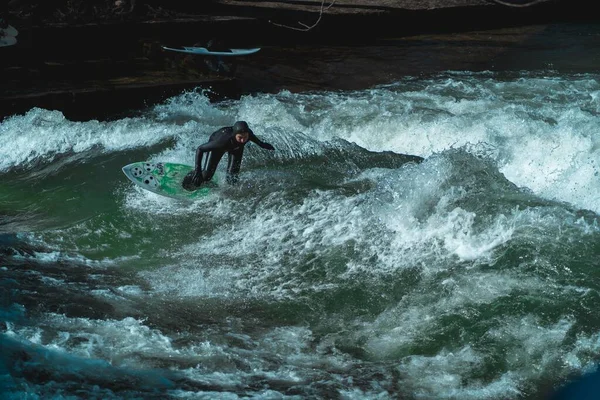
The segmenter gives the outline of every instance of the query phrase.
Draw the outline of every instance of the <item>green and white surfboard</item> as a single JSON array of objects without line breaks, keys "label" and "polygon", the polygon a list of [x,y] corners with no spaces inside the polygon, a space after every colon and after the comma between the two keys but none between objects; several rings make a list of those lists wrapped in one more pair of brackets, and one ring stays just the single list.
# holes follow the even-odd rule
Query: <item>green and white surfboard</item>
[{"label": "green and white surfboard", "polygon": [[216,182],[214,177],[207,185],[203,185],[198,189],[194,191],[190,191],[183,188],[182,181],[187,174],[194,169],[192,166],[182,164],[162,162],[136,162],[122,167],[124,174],[135,184],[149,191],[164,196],[184,200],[193,200],[208,195],[216,186]]}]

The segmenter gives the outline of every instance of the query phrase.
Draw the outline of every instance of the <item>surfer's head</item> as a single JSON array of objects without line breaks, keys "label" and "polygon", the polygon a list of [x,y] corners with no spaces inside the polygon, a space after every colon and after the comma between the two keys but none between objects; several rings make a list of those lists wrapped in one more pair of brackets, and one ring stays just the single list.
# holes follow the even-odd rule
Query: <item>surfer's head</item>
[{"label": "surfer's head", "polygon": [[248,141],[249,137],[250,129],[245,121],[237,121],[233,126],[233,132],[235,136],[235,140],[239,143],[245,144]]}]

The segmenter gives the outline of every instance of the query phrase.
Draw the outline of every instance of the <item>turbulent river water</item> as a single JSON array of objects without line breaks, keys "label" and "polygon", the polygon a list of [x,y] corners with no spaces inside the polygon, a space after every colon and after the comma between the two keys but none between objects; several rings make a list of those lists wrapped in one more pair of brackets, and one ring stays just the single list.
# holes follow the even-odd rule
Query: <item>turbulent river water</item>
[{"label": "turbulent river water", "polygon": [[[539,68],[474,71],[449,70],[395,77],[389,81],[351,90],[316,89],[254,93],[213,103],[203,90],[186,92],[125,118],[72,122],[60,112],[35,108],[0,122],[0,258],[0,389],[8,399],[138,398],[383,399],[538,399],[572,377],[595,369],[600,355],[600,318],[596,310],[600,297],[600,138],[600,73],[596,63],[600,42],[597,29],[588,25],[569,29],[596,46],[579,53],[574,68],[558,68],[556,62],[581,43],[576,40],[561,53],[545,52]],[[193,203],[158,196],[132,185],[120,170],[127,163],[146,160],[193,164],[194,151],[215,129],[246,119],[257,136],[277,148],[273,153],[248,144],[238,186],[223,186]]]}]

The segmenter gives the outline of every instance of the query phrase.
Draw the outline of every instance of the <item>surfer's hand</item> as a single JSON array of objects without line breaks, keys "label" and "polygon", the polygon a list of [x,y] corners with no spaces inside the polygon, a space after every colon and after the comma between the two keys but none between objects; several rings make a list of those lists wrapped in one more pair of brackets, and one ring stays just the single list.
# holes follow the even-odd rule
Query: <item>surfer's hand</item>
[{"label": "surfer's hand", "polygon": [[202,171],[195,171],[191,181],[195,186],[199,186],[202,184],[203,180],[203,178]]},{"label": "surfer's hand", "polygon": [[275,149],[271,144],[267,143],[262,143],[262,146],[261,147],[265,149],[271,150],[275,150]]}]

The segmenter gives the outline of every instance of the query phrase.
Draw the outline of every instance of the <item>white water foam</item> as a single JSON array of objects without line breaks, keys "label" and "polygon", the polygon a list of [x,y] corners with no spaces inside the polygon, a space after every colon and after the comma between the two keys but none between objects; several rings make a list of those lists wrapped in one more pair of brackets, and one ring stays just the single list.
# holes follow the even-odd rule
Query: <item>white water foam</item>
[{"label": "white water foam", "polygon": [[[369,221],[360,216],[361,210],[355,206],[356,199],[343,199],[326,192],[316,191],[299,205],[290,205],[280,199],[280,195],[276,193],[261,200],[255,213],[247,215],[245,208],[227,207],[222,212],[229,213],[228,219],[235,218],[236,224],[227,223],[211,235],[181,249],[173,255],[180,263],[162,270],[147,273],[147,278],[157,291],[175,292],[181,296],[215,295],[224,296],[243,289],[260,296],[270,293],[278,296],[286,295],[289,276],[289,268],[302,266],[304,257],[326,256],[328,252],[353,240],[358,240],[363,228],[359,226]],[[288,252],[294,248],[294,257],[290,259]],[[318,290],[319,285],[313,282],[312,289]],[[325,282],[320,289],[329,286]],[[287,267],[281,268],[284,260]],[[269,283],[274,278],[278,283]]]},{"label": "white water foam", "polygon": [[[290,148],[285,143],[295,136],[304,135],[312,140],[325,141],[339,138],[351,141],[371,151],[390,151],[427,157],[445,150],[476,144],[485,144],[495,149],[498,168],[516,185],[526,187],[545,198],[569,202],[579,207],[596,211],[600,210],[597,158],[600,152],[597,137],[599,88],[596,77],[551,78],[524,77],[500,81],[490,74],[457,74],[421,82],[411,80],[381,88],[345,93],[331,93],[260,95],[244,97],[238,102],[229,102],[219,107],[228,118],[218,119],[221,124],[229,124],[236,119],[248,119],[258,136],[263,135],[281,150],[290,151],[289,156],[298,156],[299,143]],[[198,142],[186,144],[188,159]]]},{"label": "white water foam", "polygon": [[496,148],[498,168],[516,185],[526,187],[546,198],[569,202],[580,208],[600,212],[600,186],[597,161],[600,155],[599,138],[595,133],[600,113],[598,80],[593,76],[577,76],[564,78],[528,76],[500,81],[491,74],[455,74],[421,81],[409,80],[384,87],[355,92],[298,94],[283,92],[276,95],[264,94],[243,97],[239,100],[212,104],[203,93],[187,93],[155,108],[156,117],[128,119],[111,122],[70,122],[59,112],[33,109],[25,115],[8,118],[0,126],[0,137],[11,144],[0,156],[0,171],[28,164],[37,159],[50,160],[58,154],[87,151],[97,146],[107,151],[119,151],[153,145],[166,138],[176,138],[176,147],[158,155],[167,161],[191,163],[195,149],[214,131],[239,119],[247,120],[258,136],[274,144],[279,151],[274,156],[294,157],[306,151],[296,137],[325,141],[337,138],[348,140],[372,151],[390,151],[427,157],[445,150],[470,144],[485,143]]},{"label": "white water foam", "polygon": [[96,149],[107,152],[122,151],[139,147],[149,146],[177,134],[177,130],[140,119],[124,119],[112,122],[100,122],[96,121],[80,122],[74,122],[67,120],[59,111],[50,111],[34,108],[23,116],[14,116],[4,120],[0,126],[0,137],[11,145],[0,148],[0,172],[18,166],[24,167],[36,161],[51,162],[56,156],[70,152],[79,153]]},{"label": "white water foam", "polygon": [[[225,216],[239,222],[218,225],[211,235],[174,250],[173,256],[182,260],[144,274],[155,293],[179,296],[230,296],[294,298],[315,292],[334,290],[364,272],[385,280],[391,273],[406,268],[419,268],[426,284],[434,284],[441,273],[453,272],[430,293],[411,292],[356,333],[373,359],[385,359],[391,354],[409,353],[423,332],[436,332],[444,316],[469,312],[473,306],[487,305],[516,292],[542,293],[549,287],[546,280],[503,272],[477,270],[481,264],[491,267],[505,243],[538,231],[560,243],[563,225],[559,218],[534,209],[495,215],[483,228],[476,225],[477,214],[452,204],[469,194],[466,188],[443,189],[454,165],[442,155],[449,148],[484,142],[496,148],[495,159],[507,179],[544,197],[570,202],[581,208],[599,209],[594,163],[598,152],[593,126],[597,124],[598,102],[597,89],[584,94],[583,89],[598,85],[586,79],[557,81],[520,79],[509,83],[465,76],[433,81],[421,88],[398,86],[357,94],[365,99],[353,99],[347,94],[256,96],[214,107],[218,118],[203,127],[216,128],[227,120],[250,117],[249,108],[254,108],[257,134],[277,145],[291,143],[299,133],[313,140],[349,139],[370,150],[388,150],[430,157],[424,164],[399,170],[370,169],[357,178],[376,182],[375,189],[347,197],[332,191],[312,191],[298,202],[290,201],[276,191],[261,198],[259,204],[240,209],[238,201],[210,198],[206,201],[218,219]],[[486,339],[506,342],[509,358],[507,371],[485,381],[463,384],[461,378],[475,373],[485,361],[486,352],[472,343],[460,342],[433,355],[411,354],[399,359],[399,370],[411,378],[412,384],[423,398],[517,398],[526,380],[541,378],[554,367],[563,374],[591,363],[598,346],[597,335],[581,334],[573,344],[567,341],[573,323],[568,317],[551,323],[530,315],[508,316],[486,332]],[[133,209],[167,215],[199,217],[197,205],[182,207],[140,191],[127,196],[127,205]],[[318,282],[303,279],[303,269],[349,248],[356,251],[345,271],[335,270]],[[197,120],[178,125],[178,145],[156,157],[188,158],[197,144]],[[597,227],[571,221],[568,229],[580,229],[582,234],[597,233]],[[302,353],[304,348],[283,334],[285,343]],[[134,321],[134,337],[152,344],[156,336],[137,335]],[[290,158],[310,153],[312,147],[287,153]],[[215,373],[213,382],[224,382]]]}]

